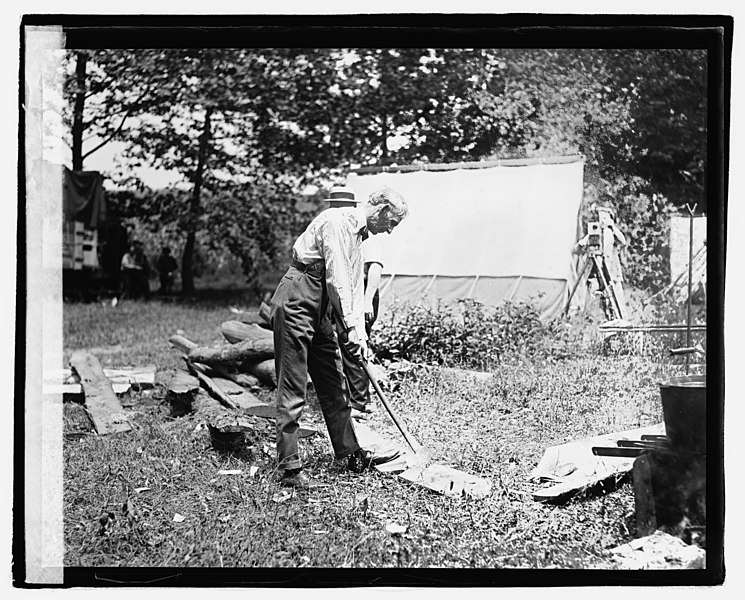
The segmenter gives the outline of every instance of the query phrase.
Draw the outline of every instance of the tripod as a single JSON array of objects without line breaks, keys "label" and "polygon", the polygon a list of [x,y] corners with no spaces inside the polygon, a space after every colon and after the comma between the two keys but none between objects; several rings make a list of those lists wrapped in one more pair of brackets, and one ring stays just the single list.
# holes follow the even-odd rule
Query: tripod
[{"label": "tripod", "polygon": [[602,302],[604,311],[607,319],[611,320],[624,318],[622,312],[613,284],[610,280],[610,275],[606,263],[605,258],[599,248],[595,247],[590,247],[584,264],[580,270],[578,277],[570,293],[564,309],[563,314],[567,314],[572,298],[580,283],[584,278],[585,272],[591,268],[590,277],[594,274],[597,279],[600,290],[603,297]]}]

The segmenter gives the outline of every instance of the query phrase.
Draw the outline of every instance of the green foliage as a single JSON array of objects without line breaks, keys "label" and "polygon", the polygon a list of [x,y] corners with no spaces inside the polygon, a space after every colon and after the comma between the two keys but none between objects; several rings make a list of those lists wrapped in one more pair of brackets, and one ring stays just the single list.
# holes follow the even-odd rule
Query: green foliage
[{"label": "green foliage", "polygon": [[551,326],[540,322],[538,310],[529,302],[506,302],[497,307],[489,307],[470,299],[458,300],[457,308],[440,302],[432,306],[400,305],[392,309],[388,319],[379,321],[380,327],[373,337],[373,348],[381,358],[398,360],[403,359],[415,362],[445,366],[456,366],[480,370],[488,370],[504,358],[520,355],[530,356],[547,351],[545,339],[551,332]]},{"label": "green foliage", "polygon": [[[630,239],[627,280],[650,290],[666,279],[666,201],[704,204],[703,187],[706,147],[706,54],[697,50],[486,49],[441,48],[265,49],[186,49],[77,51],[88,58],[84,123],[87,136],[127,142],[120,171],[107,174],[120,184],[143,190],[143,183],[131,175],[133,165],[178,171],[193,193],[143,211],[155,222],[173,221],[179,230],[211,247],[222,246],[249,267],[278,249],[276,235],[260,240],[265,231],[256,212],[266,212],[265,222],[287,220],[279,237],[290,235],[294,223],[276,212],[273,203],[283,195],[290,211],[299,192],[309,184],[328,186],[342,181],[350,165],[457,161],[501,157],[531,157],[581,153],[586,156],[586,178],[619,212],[618,224]],[[69,107],[64,121],[71,126],[74,101],[80,88],[72,52],[64,88]],[[227,223],[229,214],[237,214],[256,224],[246,226]],[[234,210],[237,197],[248,199],[249,214]]]}]

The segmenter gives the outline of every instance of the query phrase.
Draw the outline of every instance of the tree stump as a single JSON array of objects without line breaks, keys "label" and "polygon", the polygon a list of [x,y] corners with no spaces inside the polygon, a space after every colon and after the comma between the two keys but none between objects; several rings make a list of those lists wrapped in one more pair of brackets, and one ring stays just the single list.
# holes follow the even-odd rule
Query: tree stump
[{"label": "tree stump", "polygon": [[246,447],[246,433],[255,431],[252,423],[249,419],[234,411],[227,409],[207,394],[203,393],[198,396],[197,411],[203,418],[207,426],[213,448],[221,452],[234,453],[240,453]]},{"label": "tree stump", "polygon": [[172,417],[181,417],[194,411],[193,404],[196,391],[200,388],[198,379],[183,371],[177,371],[173,376],[168,384],[166,397],[170,404]]}]

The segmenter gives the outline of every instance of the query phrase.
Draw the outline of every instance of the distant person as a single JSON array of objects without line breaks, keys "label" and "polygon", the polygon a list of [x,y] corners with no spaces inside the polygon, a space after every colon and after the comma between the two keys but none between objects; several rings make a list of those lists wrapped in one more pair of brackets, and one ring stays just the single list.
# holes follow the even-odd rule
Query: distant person
[{"label": "distant person", "polygon": [[[600,232],[594,236],[589,232],[578,242],[576,247],[577,251],[585,252],[592,251],[602,258],[602,273],[598,273],[596,267],[592,268],[589,278],[595,278],[602,293],[605,289],[603,279],[611,287],[616,299],[620,319],[626,319],[627,314],[623,284],[623,274],[616,242],[624,247],[628,244],[626,238],[615,223],[615,210],[605,206],[597,206],[593,208],[597,213]],[[613,311],[606,308],[606,316],[611,320],[614,316]]]},{"label": "distant person", "polygon": [[[373,325],[377,319],[379,306],[379,286],[381,278],[383,265],[379,237],[374,235],[369,235],[362,243],[363,270],[364,280],[364,304],[365,328],[369,341]],[[369,378],[357,359],[353,356],[353,348],[348,344],[340,343],[345,374],[350,390],[350,401],[354,418],[360,418],[365,414],[373,412],[373,406],[369,389],[370,383]],[[345,197],[341,199],[335,198],[335,191],[347,188],[335,188],[330,195],[329,202],[330,208],[337,208],[347,206],[356,206],[359,200]]]},{"label": "distant person", "polygon": [[149,299],[149,267],[142,244],[138,242],[133,242],[126,253],[122,256],[121,267],[123,290],[123,297],[135,299],[142,298]]},{"label": "distant person", "polygon": [[175,273],[178,267],[176,260],[172,255],[169,247],[164,246],[158,259],[156,265],[159,274],[160,284],[160,294],[167,294],[171,293]]},{"label": "distant person", "polygon": [[309,373],[319,400],[336,458],[348,460],[348,469],[358,472],[394,459],[399,453],[377,454],[360,447],[354,428],[348,392],[338,345],[331,317],[331,309],[341,324],[343,338],[351,344],[359,361],[367,356],[364,309],[361,241],[368,235],[392,231],[409,213],[405,199],[392,190],[385,188],[373,194],[364,205],[322,211],[308,226],[293,245],[291,265],[279,284],[270,302],[277,375],[277,455],[281,474],[280,485],[305,489],[311,485],[303,471],[298,446],[298,430],[306,399],[307,380]]}]

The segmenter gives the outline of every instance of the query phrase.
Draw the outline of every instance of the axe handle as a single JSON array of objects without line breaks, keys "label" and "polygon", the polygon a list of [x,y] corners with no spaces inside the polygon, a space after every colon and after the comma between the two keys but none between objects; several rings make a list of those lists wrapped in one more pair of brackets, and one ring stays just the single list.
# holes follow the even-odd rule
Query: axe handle
[{"label": "axe handle", "polygon": [[366,360],[362,359],[361,363],[376,392],[388,413],[408,444],[415,453],[421,451],[422,447],[412,436],[404,424],[398,417],[388,402],[376,378],[370,369]]}]

